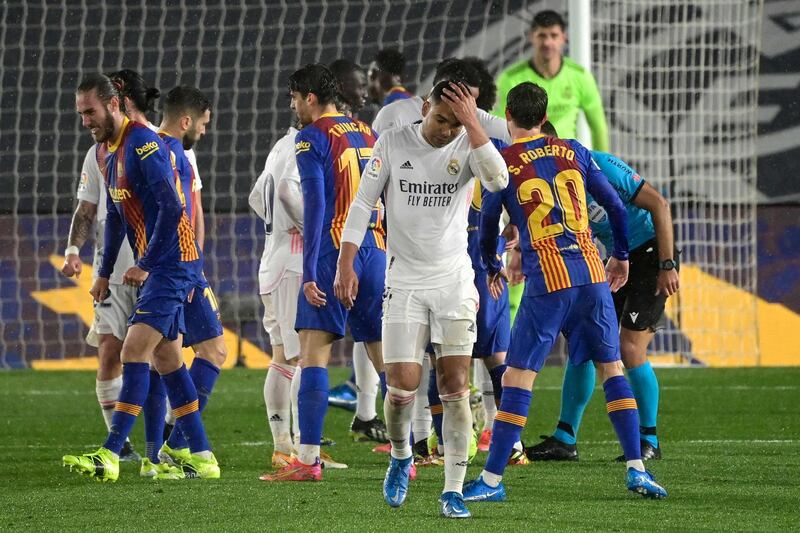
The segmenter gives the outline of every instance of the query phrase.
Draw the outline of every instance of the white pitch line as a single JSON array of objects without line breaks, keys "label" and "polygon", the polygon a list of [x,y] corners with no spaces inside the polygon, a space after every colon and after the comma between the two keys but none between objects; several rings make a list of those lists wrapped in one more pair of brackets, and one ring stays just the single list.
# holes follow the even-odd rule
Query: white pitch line
[{"label": "white pitch line", "polygon": [[[800,444],[800,439],[705,439],[693,440],[675,440],[663,441],[669,444],[703,445],[714,444],[768,444],[783,445]],[[0,444],[0,449],[63,449],[67,447],[71,449],[89,449],[99,447],[98,443],[70,445],[61,444]],[[227,446],[242,447],[255,447],[268,446],[274,444],[270,441],[241,441],[243,442],[228,443],[222,444],[221,449]],[[581,444],[590,445],[619,445],[618,441],[614,440],[591,440],[589,441],[581,441]]]}]

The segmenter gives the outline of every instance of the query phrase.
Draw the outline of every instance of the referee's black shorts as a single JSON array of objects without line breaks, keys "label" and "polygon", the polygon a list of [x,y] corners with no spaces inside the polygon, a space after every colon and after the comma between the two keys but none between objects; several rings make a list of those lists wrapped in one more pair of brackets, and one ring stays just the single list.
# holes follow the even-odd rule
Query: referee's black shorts
[{"label": "referee's black shorts", "polygon": [[[667,296],[663,294],[655,294],[658,275],[660,271],[659,266],[659,255],[656,240],[652,239],[630,252],[629,257],[630,270],[627,284],[613,294],[613,298],[618,319],[622,327],[634,331],[643,331],[648,330],[654,332],[664,327],[665,323],[663,316]],[[673,260],[678,264],[678,252],[676,248],[673,254]]]}]

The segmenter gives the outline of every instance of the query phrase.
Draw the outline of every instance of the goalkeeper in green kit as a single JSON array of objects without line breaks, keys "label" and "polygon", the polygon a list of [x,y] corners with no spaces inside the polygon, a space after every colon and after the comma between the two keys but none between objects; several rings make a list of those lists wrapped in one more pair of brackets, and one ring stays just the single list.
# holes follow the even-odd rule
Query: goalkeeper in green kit
[{"label": "goalkeeper in green kit", "polygon": [[[565,21],[556,11],[547,10],[537,13],[533,19],[528,35],[533,51],[532,57],[513,64],[501,72],[497,80],[498,97],[493,114],[505,119],[506,101],[509,91],[520,83],[532,82],[543,88],[548,96],[547,117],[563,139],[577,138],[577,123],[579,111],[583,112],[591,132],[592,149],[605,152],[609,151],[608,132],[602,102],[595,80],[590,72],[563,55],[563,49],[566,43]],[[524,285],[521,280],[510,279],[509,293],[512,325],[521,298]],[[520,259],[511,256],[520,252],[511,251],[508,260]]]}]

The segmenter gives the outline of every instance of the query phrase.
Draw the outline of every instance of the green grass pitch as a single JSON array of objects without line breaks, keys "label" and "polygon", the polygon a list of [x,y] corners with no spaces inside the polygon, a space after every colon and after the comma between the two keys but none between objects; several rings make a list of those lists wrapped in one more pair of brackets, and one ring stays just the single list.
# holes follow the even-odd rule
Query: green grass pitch
[{"label": "green grass pitch", "polygon": [[[412,482],[407,504],[392,510],[382,500],[381,485],[388,457],[370,452],[370,445],[347,440],[350,412],[330,408],[325,433],[338,442],[328,450],[336,459],[350,464],[349,470],[325,472],[323,483],[268,484],[257,479],[267,468],[272,449],[262,396],[264,371],[238,370],[224,371],[204,417],[223,472],[220,480],[155,481],[138,478],[138,467],[124,463],[117,484],[98,484],[60,467],[62,454],[92,452],[106,435],[94,394],[94,375],[88,372],[0,372],[0,530],[15,531],[394,531],[521,531],[544,530],[613,531],[796,530],[800,528],[800,368],[793,369],[659,370],[662,398],[659,426],[665,458],[649,465],[671,494],[666,501],[648,501],[625,491],[622,466],[611,461],[620,451],[605,413],[601,389],[597,389],[581,429],[580,462],[566,464],[542,463],[508,469],[506,478],[509,500],[502,504],[471,504],[472,521],[447,521],[439,517],[437,500],[443,481],[442,469],[420,469],[417,481]],[[553,430],[559,406],[561,369],[547,367],[538,381],[524,439],[530,443]],[[478,474],[486,456],[479,453],[468,473],[469,480]],[[132,434],[137,450],[144,450],[141,420]],[[331,383],[337,383],[345,374],[345,369],[332,370]]]}]

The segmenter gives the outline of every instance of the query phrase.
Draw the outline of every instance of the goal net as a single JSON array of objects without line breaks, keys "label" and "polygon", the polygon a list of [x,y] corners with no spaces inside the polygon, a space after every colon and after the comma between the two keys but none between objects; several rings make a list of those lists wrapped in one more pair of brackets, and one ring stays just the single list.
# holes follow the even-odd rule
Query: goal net
[{"label": "goal net", "polygon": [[[475,55],[486,59],[494,71],[529,54],[524,36],[534,12],[544,8],[563,10],[565,2],[512,0],[382,1],[323,0],[227,3],[221,0],[199,2],[94,0],[70,1],[8,0],[0,4],[0,238],[0,367],[41,367],[84,358],[89,365],[94,351],[82,341],[92,317],[88,273],[75,282],[59,275],[83,155],[92,142],[74,112],[74,88],[85,73],[131,67],[164,92],[179,83],[198,86],[211,96],[215,106],[209,132],[197,147],[207,225],[206,273],[221,303],[232,364],[238,354],[248,366],[262,362],[265,339],[258,319],[257,272],[263,229],[248,209],[247,197],[270,148],[291,123],[286,81],[291,72],[306,63],[345,57],[366,66],[380,47],[400,47],[406,55],[408,88],[427,91],[435,64],[447,56]],[[758,1],[639,2],[632,1],[593,1],[594,70],[606,103],[612,150],[631,163],[673,201],[684,266],[682,296],[671,300],[669,329],[659,337],[658,350],[706,362],[746,363],[742,356],[756,354],[754,305],[755,262],[753,145],[760,6]],[[92,264],[89,245],[81,251],[85,266]]]}]

